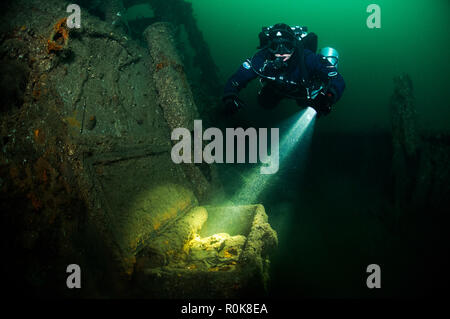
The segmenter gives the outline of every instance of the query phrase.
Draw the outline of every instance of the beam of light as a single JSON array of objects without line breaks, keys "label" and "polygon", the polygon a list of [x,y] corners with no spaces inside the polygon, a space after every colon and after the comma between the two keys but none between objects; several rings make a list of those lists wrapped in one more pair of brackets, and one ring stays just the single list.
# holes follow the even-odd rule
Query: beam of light
[{"label": "beam of light", "polygon": [[[279,152],[280,156],[279,163],[281,169],[285,165],[294,148],[301,147],[303,152],[307,152],[309,149],[313,131],[316,116],[316,112],[313,108],[309,107],[294,115],[295,119],[291,125],[289,130],[281,140]],[[244,184],[237,194],[232,198],[231,202],[245,204],[253,204],[261,193],[270,186],[270,181],[277,174],[267,175],[260,174],[260,166],[254,169],[250,173],[244,180]]]}]

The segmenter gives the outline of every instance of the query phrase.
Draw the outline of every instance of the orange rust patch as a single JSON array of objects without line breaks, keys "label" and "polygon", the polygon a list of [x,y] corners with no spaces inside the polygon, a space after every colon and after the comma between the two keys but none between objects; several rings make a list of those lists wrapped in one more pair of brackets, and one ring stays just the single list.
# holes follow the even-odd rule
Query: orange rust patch
[{"label": "orange rust patch", "polygon": [[69,30],[67,26],[67,17],[65,17],[61,19],[57,21],[57,22],[54,26],[51,34],[49,39],[47,41],[47,52],[49,53],[62,50],[65,46],[67,46],[69,38]]},{"label": "orange rust patch", "polygon": [[159,71],[164,68],[168,66],[169,64],[166,62],[163,62],[156,64],[156,71]]},{"label": "orange rust patch", "polygon": [[59,51],[63,49],[63,46],[51,40],[47,40],[47,49],[48,53],[53,52]]},{"label": "orange rust patch", "polygon": [[156,221],[153,226],[154,230],[158,230],[160,228],[161,224],[160,222]]},{"label": "orange rust patch", "polygon": [[36,143],[43,144],[45,141],[45,132],[40,130],[41,129],[35,129],[34,132],[34,139]]}]

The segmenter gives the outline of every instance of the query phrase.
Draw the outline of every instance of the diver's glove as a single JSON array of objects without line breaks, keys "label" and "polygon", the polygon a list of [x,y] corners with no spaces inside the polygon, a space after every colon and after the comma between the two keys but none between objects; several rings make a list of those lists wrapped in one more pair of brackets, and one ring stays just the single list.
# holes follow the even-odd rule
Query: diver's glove
[{"label": "diver's glove", "polygon": [[224,109],[226,114],[231,115],[236,113],[245,106],[244,102],[236,95],[230,95],[223,97],[223,99],[222,100],[224,104]]},{"label": "diver's glove", "polygon": [[328,115],[331,111],[333,105],[335,101],[335,96],[332,91],[327,91],[329,92],[321,92],[316,98],[316,102],[314,107],[317,113],[318,118],[319,117]]}]

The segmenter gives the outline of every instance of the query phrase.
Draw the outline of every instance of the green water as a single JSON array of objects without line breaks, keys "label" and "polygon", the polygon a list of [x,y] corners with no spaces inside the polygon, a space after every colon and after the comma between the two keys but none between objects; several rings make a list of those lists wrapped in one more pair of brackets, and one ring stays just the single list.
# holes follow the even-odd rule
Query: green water
[{"label": "green water", "polygon": [[[450,63],[448,62],[450,22],[448,18],[450,11],[450,2],[446,0],[366,0],[280,0],[276,1],[262,0],[231,0],[225,1],[191,0],[198,24],[209,45],[223,81],[233,73],[244,59],[253,55],[258,44],[258,34],[262,26],[266,26],[281,22],[293,25],[305,25],[319,36],[319,47],[334,46],[341,54],[340,71],[346,80],[347,88],[342,99],[337,106],[339,110],[329,118],[324,119],[318,129],[325,131],[346,131],[357,132],[389,129],[389,114],[388,103],[393,87],[392,78],[404,72],[409,73],[414,83],[417,108],[421,125],[428,129],[450,129],[449,86]],[[367,5],[377,3],[381,9],[381,29],[369,29],[366,24],[366,20],[370,14],[366,12]]]},{"label": "green water", "polygon": [[[436,226],[439,222],[425,216],[415,225],[400,225],[406,229],[401,235],[389,227],[383,216],[390,213],[386,188],[390,187],[392,153],[391,149],[389,100],[393,90],[393,77],[407,72],[413,81],[419,124],[422,129],[449,131],[450,127],[449,84],[447,79],[450,69],[448,61],[450,24],[448,19],[450,4],[449,0],[379,1],[346,0],[262,1],[219,1],[191,0],[197,22],[209,45],[223,84],[245,59],[253,55],[258,45],[258,34],[262,27],[282,22],[292,25],[305,25],[319,36],[319,47],[334,46],[341,54],[339,70],[345,79],[347,87],[342,98],[331,115],[316,122],[311,151],[300,145],[290,160],[280,164],[280,170],[258,200],[266,207],[271,225],[278,231],[280,244],[272,265],[272,296],[289,298],[304,297],[404,297],[429,295],[433,285],[439,281],[439,271],[442,266],[438,257],[442,241]],[[238,123],[258,127],[277,127],[284,117],[294,112],[295,103],[285,101],[273,111],[261,110],[256,103],[257,83],[252,83],[241,94],[248,107],[237,115]],[[365,283],[367,264],[380,263],[383,273],[383,289],[377,291],[369,290]],[[365,11],[370,3],[377,3],[381,9],[381,29],[368,29],[366,20],[370,14]],[[234,179],[246,169],[227,166],[220,167],[225,181]],[[239,181],[226,186],[230,194],[240,191]],[[435,257],[435,262],[427,263]]]}]

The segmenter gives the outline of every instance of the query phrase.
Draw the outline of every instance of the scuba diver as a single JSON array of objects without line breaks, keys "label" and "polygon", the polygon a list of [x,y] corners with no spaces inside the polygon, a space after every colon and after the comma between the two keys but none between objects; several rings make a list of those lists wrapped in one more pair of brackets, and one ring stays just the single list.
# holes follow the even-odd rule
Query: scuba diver
[{"label": "scuba diver", "polygon": [[224,104],[226,113],[233,114],[243,107],[244,103],[238,96],[239,92],[252,80],[259,76],[262,87],[258,94],[258,104],[267,109],[272,109],[284,98],[294,99],[300,107],[313,107],[317,112],[318,117],[329,114],[332,108],[341,97],[345,88],[345,83],[343,78],[337,71],[339,56],[335,49],[328,47],[323,49],[317,55],[317,35],[307,32],[307,27],[291,27],[282,23],[268,27],[264,27],[259,35],[260,41],[259,51],[251,59],[247,59],[229,79],[225,86],[222,100]]}]

